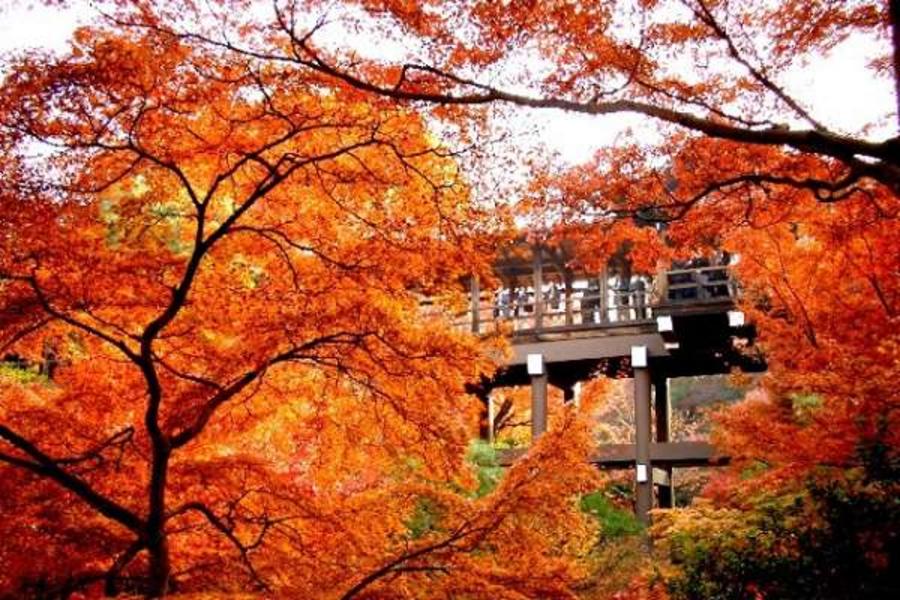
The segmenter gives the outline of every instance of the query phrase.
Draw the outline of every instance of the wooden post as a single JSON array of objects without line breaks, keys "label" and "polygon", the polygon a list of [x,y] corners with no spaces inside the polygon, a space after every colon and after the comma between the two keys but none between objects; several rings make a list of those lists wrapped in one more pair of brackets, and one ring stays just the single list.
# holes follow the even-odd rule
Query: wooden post
[{"label": "wooden post", "polygon": [[[669,401],[667,379],[663,373],[656,373],[653,379],[655,412],[655,442],[670,442],[671,407]],[[674,504],[674,487],[673,470],[671,466],[662,467],[667,476],[668,485],[658,485],[658,504],[660,508],[672,508]]]},{"label": "wooden post", "polygon": [[547,375],[532,376],[531,380],[532,392],[532,441],[536,441],[547,429],[547,407],[548,385]]},{"label": "wooden post", "polygon": [[636,480],[636,497],[635,510],[638,520],[646,525],[650,523],[649,511],[652,507],[653,491],[652,468],[650,460],[651,427],[650,418],[651,386],[651,376],[648,368],[646,347],[632,347],[632,363],[634,374],[634,392]]},{"label": "wooden post", "polygon": [[608,267],[604,266],[599,276],[599,293],[600,297],[598,301],[600,322],[605,323],[610,321],[610,309],[608,295]]},{"label": "wooden post", "polygon": [[475,334],[480,334],[480,289],[479,282],[476,276],[473,275],[470,279],[470,291],[471,313],[471,332]]},{"label": "wooden post", "polygon": [[572,297],[572,274],[567,268],[563,271],[565,290],[565,325],[570,326],[574,324],[573,306]]},{"label": "wooden post", "polygon": [[548,374],[541,354],[528,354],[527,359],[527,371],[531,379],[532,407],[532,442],[536,441],[547,429]]},{"label": "wooden post", "polygon": [[533,277],[534,299],[533,313],[534,317],[534,329],[539,330],[543,327],[543,300],[542,296],[543,278],[543,274],[542,270],[543,264],[543,258],[542,247],[536,244],[533,248]]},{"label": "wooden post", "polygon": [[655,407],[655,440],[658,442],[666,442],[670,441],[670,431],[671,409],[668,396],[668,392],[667,379],[664,374],[656,373],[653,379]]}]

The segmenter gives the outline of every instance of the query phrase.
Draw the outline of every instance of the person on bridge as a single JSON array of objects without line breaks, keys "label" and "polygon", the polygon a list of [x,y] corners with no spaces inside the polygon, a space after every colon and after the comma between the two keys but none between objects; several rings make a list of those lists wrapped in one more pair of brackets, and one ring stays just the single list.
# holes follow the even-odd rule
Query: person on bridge
[{"label": "person on bridge", "polygon": [[508,319],[511,315],[510,305],[511,303],[510,290],[507,288],[500,288],[495,294],[495,302],[493,312],[494,319]]},{"label": "person on bridge", "polygon": [[529,310],[529,298],[528,293],[524,287],[516,287],[514,293],[514,316],[517,318],[524,316]]},{"label": "person on bridge", "polygon": [[635,309],[635,319],[644,319],[648,318],[647,309],[647,286],[642,276],[637,275],[632,278],[630,285],[630,289]]},{"label": "person on bridge", "polygon": [[547,294],[547,304],[551,311],[558,311],[561,309],[562,299],[562,291],[560,287],[556,282],[552,282],[549,287]]},{"label": "person on bridge", "polygon": [[601,322],[601,312],[602,300],[600,297],[600,287],[598,282],[594,277],[588,281],[588,286],[583,295],[581,303],[582,323],[597,323]]}]

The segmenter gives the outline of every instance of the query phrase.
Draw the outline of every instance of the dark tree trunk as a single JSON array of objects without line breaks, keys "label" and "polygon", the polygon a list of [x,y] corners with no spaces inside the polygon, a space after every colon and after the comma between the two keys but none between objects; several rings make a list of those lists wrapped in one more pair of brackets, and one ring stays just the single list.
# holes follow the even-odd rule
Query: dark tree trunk
[{"label": "dark tree trunk", "polygon": [[491,440],[489,406],[490,391],[482,389],[477,392],[477,396],[481,402],[481,408],[479,416],[479,439],[486,441]]},{"label": "dark tree trunk", "polygon": [[168,462],[171,450],[163,436],[159,436],[155,441],[154,445],[151,472],[149,513],[147,521],[147,550],[149,558],[149,579],[148,598],[164,598],[168,592],[171,568],[167,538],[165,530],[165,496],[167,481]]},{"label": "dark tree trunk", "polygon": [[147,592],[148,598],[164,598],[167,594],[169,590],[169,584],[171,569],[167,537],[164,531],[158,531],[154,539],[149,540],[148,547],[148,552],[150,561],[149,570],[149,586]]}]

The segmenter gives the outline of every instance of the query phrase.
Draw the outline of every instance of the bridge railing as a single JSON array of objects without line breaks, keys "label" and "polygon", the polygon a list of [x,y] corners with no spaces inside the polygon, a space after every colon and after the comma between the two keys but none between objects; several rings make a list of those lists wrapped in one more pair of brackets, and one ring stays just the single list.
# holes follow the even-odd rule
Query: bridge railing
[{"label": "bridge railing", "polygon": [[[725,266],[704,266],[669,270],[655,278],[633,276],[626,289],[617,288],[613,277],[585,279],[574,282],[565,289],[561,286],[545,286],[538,298],[531,287],[490,290],[471,290],[477,293],[477,300],[471,295],[469,309],[449,316],[453,327],[462,331],[484,334],[500,331],[514,334],[588,329],[647,322],[653,320],[660,307],[682,306],[726,301],[736,296],[737,289]],[[441,311],[426,299],[422,304],[426,312],[437,315]]]},{"label": "bridge railing", "polygon": [[681,269],[668,270],[665,274],[664,294],[662,294],[663,303],[672,304],[724,300],[736,297],[737,289],[735,281],[731,277],[726,266],[718,265]]},{"label": "bridge railing", "polygon": [[539,306],[532,293],[525,299],[505,301],[497,292],[481,294],[477,314],[477,320],[471,318],[471,314],[458,315],[457,325],[481,334],[500,329],[508,329],[514,332],[587,327],[652,319],[652,309],[646,292],[610,290],[603,294],[594,291],[578,290],[570,295],[561,294],[556,298],[544,298]]},{"label": "bridge railing", "polygon": [[536,299],[532,289],[484,291],[479,293],[477,305],[473,302],[469,310],[458,313],[453,317],[453,326],[461,330],[484,334],[499,331],[515,333],[551,330],[579,329],[632,322],[646,321],[653,318],[653,310],[649,291],[643,286],[639,289],[620,290],[612,289],[589,289],[582,287],[570,290],[568,294],[563,290],[544,289],[540,299]]}]

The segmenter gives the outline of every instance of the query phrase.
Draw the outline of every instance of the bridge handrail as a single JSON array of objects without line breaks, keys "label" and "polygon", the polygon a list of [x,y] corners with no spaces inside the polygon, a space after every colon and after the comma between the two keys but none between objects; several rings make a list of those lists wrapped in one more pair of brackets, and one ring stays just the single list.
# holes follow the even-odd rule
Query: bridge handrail
[{"label": "bridge handrail", "polygon": [[[735,283],[724,264],[667,270],[654,278],[645,277],[637,278],[642,284],[634,289],[617,289],[608,281],[599,280],[602,286],[591,288],[569,286],[568,290],[557,287],[552,291],[543,290],[540,299],[536,298],[532,287],[518,289],[519,297],[515,298],[515,290],[506,290],[507,297],[501,302],[500,290],[477,290],[477,299],[471,295],[469,308],[448,316],[453,327],[475,333],[509,330],[513,332],[562,330],[651,321],[658,306],[700,304],[734,298],[738,294]],[[435,306],[431,298],[423,298],[422,303],[423,308]],[[629,286],[635,285],[637,281],[630,281]]]}]

